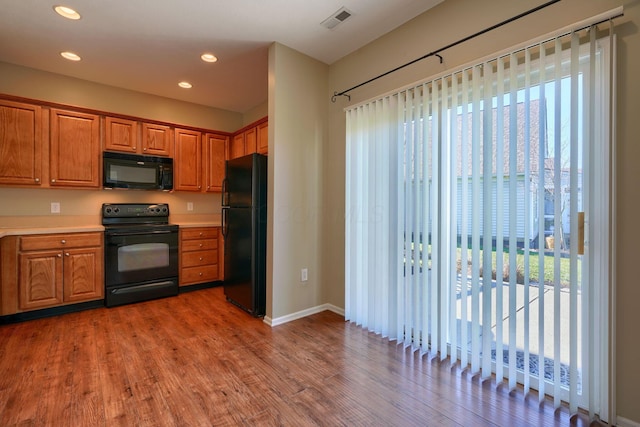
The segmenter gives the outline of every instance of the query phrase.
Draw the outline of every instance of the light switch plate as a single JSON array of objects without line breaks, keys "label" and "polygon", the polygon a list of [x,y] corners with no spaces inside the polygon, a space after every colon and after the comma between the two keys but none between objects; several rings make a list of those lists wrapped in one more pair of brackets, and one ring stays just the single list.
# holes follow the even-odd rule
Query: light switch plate
[{"label": "light switch plate", "polygon": [[60,213],[60,203],[58,202],[51,202],[51,213]]}]

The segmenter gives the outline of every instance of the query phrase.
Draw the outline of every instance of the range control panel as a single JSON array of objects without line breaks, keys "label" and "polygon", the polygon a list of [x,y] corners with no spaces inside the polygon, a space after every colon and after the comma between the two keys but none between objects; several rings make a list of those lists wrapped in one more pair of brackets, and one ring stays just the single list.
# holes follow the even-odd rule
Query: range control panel
[{"label": "range control panel", "polygon": [[155,204],[140,204],[121,203],[117,204],[102,204],[102,218],[135,218],[158,217],[169,217],[169,207],[167,203]]}]

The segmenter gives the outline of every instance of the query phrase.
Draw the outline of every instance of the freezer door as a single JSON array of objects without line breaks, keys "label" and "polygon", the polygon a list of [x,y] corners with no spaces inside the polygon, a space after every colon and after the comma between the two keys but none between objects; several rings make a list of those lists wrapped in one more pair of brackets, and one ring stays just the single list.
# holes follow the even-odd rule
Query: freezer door
[{"label": "freezer door", "polygon": [[223,206],[238,207],[247,207],[252,205],[253,183],[253,155],[243,157],[230,160],[226,163],[225,193],[223,196]]}]

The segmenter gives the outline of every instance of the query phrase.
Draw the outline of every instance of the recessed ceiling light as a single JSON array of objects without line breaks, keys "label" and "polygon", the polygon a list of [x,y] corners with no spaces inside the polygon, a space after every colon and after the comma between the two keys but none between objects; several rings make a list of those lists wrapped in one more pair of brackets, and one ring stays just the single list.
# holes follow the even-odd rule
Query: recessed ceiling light
[{"label": "recessed ceiling light", "polygon": [[62,52],[60,53],[63,58],[73,61],[80,61],[81,59],[81,57],[75,53],[66,51],[67,52]]},{"label": "recessed ceiling light", "polygon": [[187,89],[192,88],[192,84],[188,83],[190,82],[183,81],[181,82],[179,82],[178,85],[182,88],[183,88]]},{"label": "recessed ceiling light", "polygon": [[210,53],[205,53],[201,55],[201,59],[206,62],[213,63],[217,61],[218,60],[216,56]]},{"label": "recessed ceiling light", "polygon": [[80,14],[73,9],[70,8],[65,6],[55,6],[54,8],[55,12],[64,17],[69,19],[76,20],[80,19],[81,18]]}]

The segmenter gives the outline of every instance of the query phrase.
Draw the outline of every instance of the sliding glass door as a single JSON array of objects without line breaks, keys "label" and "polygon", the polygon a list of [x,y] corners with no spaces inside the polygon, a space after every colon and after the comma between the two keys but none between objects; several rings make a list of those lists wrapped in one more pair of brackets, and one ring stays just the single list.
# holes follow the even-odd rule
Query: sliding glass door
[{"label": "sliding glass door", "polygon": [[538,390],[540,399],[552,394],[556,407],[563,401],[600,413],[606,398],[606,347],[609,259],[609,168],[610,72],[609,38],[597,40],[593,31],[557,37],[347,110],[346,318],[364,327],[438,358],[450,357],[484,377],[495,375],[498,381]]}]

